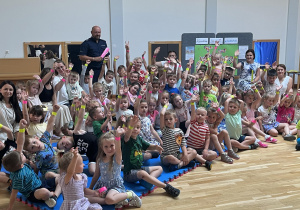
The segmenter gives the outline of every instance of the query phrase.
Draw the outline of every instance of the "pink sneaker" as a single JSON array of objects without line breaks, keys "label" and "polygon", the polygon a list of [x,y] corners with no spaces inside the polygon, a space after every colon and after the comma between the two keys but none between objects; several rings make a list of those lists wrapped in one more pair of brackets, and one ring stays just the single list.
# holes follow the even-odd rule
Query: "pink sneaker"
[{"label": "pink sneaker", "polygon": [[272,143],[276,143],[277,141],[278,140],[271,137],[270,137],[266,139],[266,142]]},{"label": "pink sneaker", "polygon": [[268,145],[263,143],[260,141],[259,140],[258,145],[263,148],[267,148],[268,146]]}]

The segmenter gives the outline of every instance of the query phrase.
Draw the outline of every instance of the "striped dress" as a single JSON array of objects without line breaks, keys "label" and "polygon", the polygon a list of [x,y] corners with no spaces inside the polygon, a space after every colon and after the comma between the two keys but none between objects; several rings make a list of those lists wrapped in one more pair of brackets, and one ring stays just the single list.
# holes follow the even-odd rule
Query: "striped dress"
[{"label": "striped dress", "polygon": [[206,135],[210,135],[210,133],[209,128],[207,124],[203,122],[204,123],[199,123],[195,120],[193,120],[192,122],[191,120],[190,132],[187,143],[189,147],[196,149],[200,149],[204,148],[205,145]]},{"label": "striped dress", "polygon": [[76,175],[82,176],[82,180],[76,180],[72,177],[68,184],[65,184],[65,179],[66,173],[62,173],[60,177],[59,178],[58,182],[62,189],[64,200],[60,208],[60,210],[91,210],[102,209],[102,208],[99,204],[95,203],[91,204],[88,200],[88,198],[84,197],[84,190],[87,186],[87,178],[86,174],[82,173]]},{"label": "striped dress", "polygon": [[162,158],[168,155],[172,155],[176,157],[180,154],[180,147],[185,146],[186,146],[186,141],[184,137],[184,134],[180,128],[175,128],[171,129],[166,127],[162,130],[162,136],[163,146],[162,144],[163,151],[161,155],[161,159]]}]

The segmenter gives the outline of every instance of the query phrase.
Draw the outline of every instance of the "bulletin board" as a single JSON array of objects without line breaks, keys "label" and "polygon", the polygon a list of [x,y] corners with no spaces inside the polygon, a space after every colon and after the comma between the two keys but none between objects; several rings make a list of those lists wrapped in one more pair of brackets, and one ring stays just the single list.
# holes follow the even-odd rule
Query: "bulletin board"
[{"label": "bulletin board", "polygon": [[[238,45],[236,44],[230,44],[226,45],[224,44],[219,46],[216,52],[216,54],[219,53],[222,55],[222,64],[226,55],[227,57],[228,55],[227,65],[233,66],[233,59],[235,51],[238,50]],[[196,72],[196,66],[200,65],[200,57],[204,58],[203,57],[208,53],[209,53],[211,57],[215,45],[195,45],[195,56],[194,63],[197,64],[193,66],[195,66],[194,69]],[[207,63],[203,63],[206,64],[207,66]]]}]

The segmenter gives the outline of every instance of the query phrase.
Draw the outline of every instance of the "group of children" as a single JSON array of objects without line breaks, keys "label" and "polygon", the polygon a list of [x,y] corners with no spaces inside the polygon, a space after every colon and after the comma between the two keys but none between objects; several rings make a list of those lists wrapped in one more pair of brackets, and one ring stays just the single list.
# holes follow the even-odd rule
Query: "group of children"
[{"label": "group of children", "polygon": [[[277,66],[266,64],[263,71],[254,61],[254,50],[246,51],[246,62],[237,63],[238,50],[233,57],[233,66],[241,70],[241,78],[236,89],[233,77],[234,68],[227,66],[228,57],[223,58],[217,51],[220,43],[216,42],[212,55],[208,54],[200,58],[193,74],[191,68],[194,60],[190,59],[184,71],[180,62],[176,58],[176,52],[170,51],[165,61],[155,61],[160,48],[155,49],[151,64],[147,66],[144,56],[136,58],[131,62],[129,52],[129,43],[126,43],[126,66],[117,64],[118,56],[114,57],[113,70],[106,70],[106,65],[109,61],[108,56],[104,58],[101,72],[97,82],[93,83],[94,71],[85,72],[90,61],[83,65],[81,75],[66,68],[62,61],[56,60],[52,68],[38,76],[26,86],[28,91],[16,89],[15,85],[9,81],[1,82],[0,109],[6,113],[6,119],[0,121],[0,132],[1,136],[0,151],[3,166],[10,174],[0,172],[0,182],[10,183],[12,191],[9,206],[11,210],[17,193],[22,193],[31,202],[44,202],[50,207],[55,206],[57,198],[62,191],[64,199],[61,209],[102,209],[101,205],[115,204],[117,208],[127,205],[141,207],[142,201],[134,192],[125,189],[123,182],[138,182],[147,189],[152,189],[153,185],[162,188],[172,197],[179,196],[180,190],[157,179],[163,171],[162,166],[143,166],[143,162],[151,158],[156,158],[160,156],[161,164],[172,171],[185,167],[193,167],[196,161],[211,171],[213,162],[219,155],[223,162],[231,164],[240,157],[235,153],[239,150],[255,149],[259,147],[265,148],[269,146],[256,137],[261,136],[267,143],[277,143],[275,137],[281,132],[285,140],[295,140],[295,135],[300,128],[297,124],[300,117],[299,90],[294,101],[292,90],[281,91],[282,85],[275,84]],[[73,123],[59,127],[63,133],[55,149],[50,142],[54,126],[60,122],[56,119],[60,112],[68,112],[62,106],[69,107]],[[44,88],[50,85],[47,89],[53,92],[53,105],[46,107],[40,106],[40,98],[45,97]],[[93,176],[91,184],[87,187],[87,175],[83,173],[83,154],[90,160],[88,166],[89,174]],[[69,99],[57,104],[62,101],[59,97]],[[53,77],[56,72],[60,77]]]}]

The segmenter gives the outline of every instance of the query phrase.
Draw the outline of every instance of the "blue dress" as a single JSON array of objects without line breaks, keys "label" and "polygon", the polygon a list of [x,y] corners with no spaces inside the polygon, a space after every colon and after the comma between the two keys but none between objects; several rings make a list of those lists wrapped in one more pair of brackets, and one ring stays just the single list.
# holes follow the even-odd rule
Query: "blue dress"
[{"label": "blue dress", "polygon": [[100,174],[101,174],[99,179],[96,183],[94,189],[98,189],[105,186],[109,192],[110,189],[112,189],[116,190],[120,193],[126,192],[125,188],[123,184],[123,180],[121,176],[121,164],[118,164],[115,159],[115,156],[114,156],[111,170],[109,170],[109,162],[106,163],[101,161],[99,162]]}]

